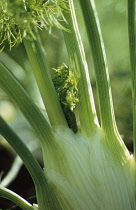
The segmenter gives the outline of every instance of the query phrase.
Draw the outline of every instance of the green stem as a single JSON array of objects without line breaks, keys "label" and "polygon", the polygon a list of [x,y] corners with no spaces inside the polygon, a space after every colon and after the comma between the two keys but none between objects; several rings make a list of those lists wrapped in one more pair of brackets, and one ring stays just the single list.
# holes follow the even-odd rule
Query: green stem
[{"label": "green stem", "polygon": [[24,39],[23,41],[24,43],[27,54],[33,70],[34,75],[36,80],[42,97],[51,125],[63,125],[67,126],[67,124],[60,104],[54,87],[53,84],[50,73],[49,73],[47,65],[45,60],[45,56],[44,55],[37,37],[37,39],[32,41]]},{"label": "green stem", "polygon": [[0,182],[3,187],[7,187],[8,186],[14,181],[18,174],[23,164],[23,163],[19,156],[17,156],[14,160],[14,162],[13,162],[11,167],[6,175],[7,176],[3,176],[5,177],[0,181],[2,182]]},{"label": "green stem", "polygon": [[60,207],[54,194],[47,181],[43,171],[40,166],[27,147],[22,141],[7,124],[3,119],[4,118],[0,117],[0,132],[1,134],[8,142],[20,157],[28,170],[34,182],[36,190],[37,200],[39,208],[39,210],[44,210],[45,208],[49,210],[56,209],[60,209]]},{"label": "green stem", "polygon": [[106,131],[107,134],[111,135],[111,133],[115,133],[118,135],[117,129],[116,126],[114,112],[112,99],[111,90],[109,77],[107,64],[104,46],[100,27],[95,6],[94,0],[79,0],[81,5],[81,7],[83,14],[90,45],[91,46],[93,59],[95,70],[97,88],[99,101],[100,117],[101,124],[102,128]]},{"label": "green stem", "polygon": [[8,189],[0,185],[0,197],[6,198],[7,199],[11,201],[21,208],[21,209],[26,210],[34,210],[33,206],[24,199],[15,193]]},{"label": "green stem", "polygon": [[129,39],[130,57],[131,70],[132,76],[132,91],[133,109],[133,135],[134,151],[134,156],[136,161],[136,36],[135,19],[135,0],[128,0],[128,27]]},{"label": "green stem", "polygon": [[63,32],[66,45],[71,64],[72,69],[74,72],[78,80],[79,98],[79,103],[78,107],[79,113],[79,118],[81,127],[81,131],[85,134],[89,136],[92,132],[98,123],[96,113],[93,96],[89,77],[88,68],[85,56],[84,50],[79,31],[76,18],[73,2],[73,0],[69,0],[67,4],[70,11],[68,12],[69,11],[64,12],[65,20],[66,18],[67,23],[63,23],[63,26],[70,32],[68,32],[64,30]]},{"label": "green stem", "polygon": [[22,112],[34,130],[36,134],[42,145],[46,143],[48,145],[52,143],[52,132],[50,127],[46,120],[43,116],[40,111],[31,99],[30,97],[17,80],[10,72],[4,64],[0,62],[0,87],[14,100],[19,107]]}]

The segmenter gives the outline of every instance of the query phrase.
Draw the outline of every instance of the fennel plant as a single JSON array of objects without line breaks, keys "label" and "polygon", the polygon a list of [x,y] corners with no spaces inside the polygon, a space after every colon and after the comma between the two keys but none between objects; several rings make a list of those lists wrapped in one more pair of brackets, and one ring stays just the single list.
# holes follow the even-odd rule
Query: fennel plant
[{"label": "fennel plant", "polygon": [[[28,170],[34,182],[36,191],[37,205],[29,203],[19,196],[0,184],[0,196],[8,199],[14,202],[22,209],[37,209],[42,210],[47,209],[54,210],[52,209],[95,210],[99,209],[106,210],[122,210],[136,210],[135,174],[136,142],[136,136],[135,129],[136,125],[135,96],[135,65],[135,0],[128,0],[128,20],[130,56],[132,75],[133,111],[134,133],[134,155],[130,155],[117,129],[114,112],[108,70],[104,46],[94,0],[79,0],[86,26],[87,33],[94,63],[97,88],[99,103],[100,121],[98,121],[90,80],[88,64],[87,63],[81,38],[78,27],[73,0],[49,0],[45,1],[39,0],[16,0],[12,1],[6,0],[2,0],[0,4],[0,41],[3,50],[7,41],[11,49],[15,45],[23,42],[45,107],[49,121],[44,116],[20,83],[7,67],[6,63],[0,62],[0,86],[6,94],[14,100],[35,132],[41,145],[43,155],[44,167],[42,170],[30,151],[22,141],[5,121],[1,116],[0,119],[0,133],[7,141],[21,158]],[[62,30],[69,58],[69,68],[65,65],[56,69],[54,79],[52,80],[43,51],[39,33],[39,29],[47,28],[50,26],[55,26]]]}]

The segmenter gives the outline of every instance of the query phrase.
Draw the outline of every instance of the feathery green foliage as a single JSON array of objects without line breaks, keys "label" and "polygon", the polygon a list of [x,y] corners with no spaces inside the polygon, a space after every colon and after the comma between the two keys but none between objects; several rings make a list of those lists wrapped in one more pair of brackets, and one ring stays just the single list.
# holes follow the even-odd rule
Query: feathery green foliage
[{"label": "feathery green foliage", "polygon": [[22,41],[23,38],[30,39],[28,40],[36,39],[35,35],[33,32],[34,28],[36,30],[45,28],[47,29],[52,26],[55,26],[61,29],[65,28],[61,25],[60,20],[65,21],[63,14],[63,10],[67,10],[65,1],[55,0],[56,1],[48,0],[50,1],[36,0],[6,0],[2,0],[0,3],[0,42],[2,46],[4,46],[7,40],[11,48],[16,44]]}]

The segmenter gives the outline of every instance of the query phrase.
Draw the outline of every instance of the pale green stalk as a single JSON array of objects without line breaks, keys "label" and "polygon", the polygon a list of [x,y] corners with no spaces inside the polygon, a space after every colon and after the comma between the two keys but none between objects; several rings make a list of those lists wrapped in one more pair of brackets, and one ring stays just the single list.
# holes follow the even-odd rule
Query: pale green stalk
[{"label": "pale green stalk", "polygon": [[131,70],[132,78],[132,91],[133,109],[133,135],[134,151],[134,156],[136,161],[136,30],[135,23],[136,25],[135,18],[135,0],[128,0],[128,25],[129,39],[130,57]]},{"label": "pale green stalk", "polygon": [[94,0],[84,0],[84,2],[81,0],[80,1],[87,32],[90,45],[92,51],[92,55],[93,59],[96,78],[97,89],[99,102],[100,118],[100,122],[101,126],[104,131],[106,136],[105,140],[108,145],[109,145],[112,152],[117,156],[118,160],[122,158],[122,154],[124,153],[128,154],[128,151],[121,137],[118,132],[115,119],[114,112],[112,97],[108,69],[105,51],[104,45],[102,37],[101,31]]},{"label": "pale green stalk", "polygon": [[110,82],[107,63],[104,45],[101,32],[99,21],[96,10],[94,0],[79,0],[80,2],[82,11],[88,36],[89,42],[91,47],[93,59],[96,78],[97,89],[98,93],[99,104],[100,116],[100,120],[102,128],[109,134],[109,136],[113,133],[117,133],[116,125],[115,120],[113,105],[111,91]]},{"label": "pale green stalk", "polygon": [[[7,173],[0,182],[3,187],[8,187],[16,178],[23,164],[23,162],[19,156],[17,155],[14,159],[14,160],[8,172]],[[39,144],[36,143],[38,142],[34,143],[32,142],[34,141],[30,141],[27,145],[27,146],[32,153],[37,149],[39,148]]]},{"label": "pale green stalk", "polygon": [[16,178],[23,164],[23,163],[19,156],[17,156],[14,160],[14,162],[13,162],[11,167],[6,175],[7,176],[3,176],[5,177],[1,180],[0,184],[4,187],[8,187]]},{"label": "pale green stalk", "polygon": [[24,143],[21,140],[8,125],[3,119],[4,118],[0,117],[0,132],[3,136],[8,142],[20,157],[28,170],[34,182],[36,190],[37,202],[38,202],[39,210],[43,210],[46,208],[47,210],[51,210],[54,209],[58,210],[61,208],[60,207],[57,200],[55,195],[48,183],[48,182],[43,172],[43,171],[38,163]]},{"label": "pale green stalk", "polygon": [[17,194],[6,188],[0,185],[0,197],[6,198],[7,199],[13,202],[22,209],[25,210],[34,210],[33,206]]},{"label": "pale green stalk", "polygon": [[13,99],[20,109],[34,130],[41,143],[41,144],[45,144],[45,140],[48,145],[52,142],[52,132],[50,127],[48,123],[32,100],[24,89],[17,80],[11,73],[7,68],[1,61],[0,63],[0,86],[3,90],[8,95]]},{"label": "pale green stalk", "polygon": [[66,45],[69,57],[72,70],[74,73],[76,77],[78,82],[79,96],[78,112],[79,116],[81,130],[85,135],[90,136],[92,132],[96,127],[96,123],[98,126],[98,122],[97,118],[96,113],[93,96],[90,82],[89,77],[88,68],[86,60],[83,46],[79,32],[73,3],[73,0],[69,0],[67,3],[67,7],[69,8],[69,11],[64,11],[64,15],[66,20],[67,21],[63,23],[63,25],[68,31],[68,32],[64,30],[63,32]]},{"label": "pale green stalk", "polygon": [[[99,103],[101,118],[101,128],[98,124],[88,71],[87,65],[81,40],[79,33],[74,9],[73,0],[68,0],[65,5],[67,9],[61,8],[66,22],[62,24],[69,32],[63,31],[70,60],[72,70],[78,80],[79,94],[79,103],[77,107],[79,112],[80,130],[75,134],[65,124],[62,118],[61,127],[57,120],[51,122],[52,125],[58,125],[51,128],[45,123],[42,128],[44,132],[44,125],[47,130],[47,137],[45,134],[45,145],[42,140],[43,155],[45,167],[44,170],[45,176],[43,180],[43,172],[38,169],[35,179],[32,169],[32,161],[27,159],[27,151],[22,151],[18,143],[18,138],[1,119],[1,127],[2,134],[23,159],[28,168],[38,190],[37,195],[39,207],[40,210],[49,209],[82,210],[86,209],[97,210],[122,210],[132,210],[136,209],[135,189],[135,164],[133,158],[125,146],[118,133],[116,128],[110,87],[104,48],[96,13],[94,2],[85,0],[80,2],[83,3],[83,13],[85,13],[85,4],[86,6],[86,12],[85,17],[88,17],[87,21],[89,30],[92,30],[88,37],[91,36],[90,41],[93,50],[93,54],[96,72],[96,78],[98,91]],[[46,78],[42,78],[45,74],[51,86],[50,79],[44,60],[43,53],[42,55],[37,41],[31,39],[29,43],[25,40],[25,44],[29,58],[33,64],[34,73],[40,88],[40,81],[42,79],[41,94],[45,88],[49,88],[43,83],[47,83]],[[18,104],[21,105],[17,98],[18,94],[15,93],[16,97],[12,92],[16,89],[9,90],[6,86],[15,84],[19,91],[20,89],[16,83],[5,83],[1,78],[4,90],[16,99]],[[3,75],[7,75],[7,69],[1,65]],[[49,100],[49,93],[43,97],[43,100]],[[50,119],[52,118],[54,112],[53,107],[46,112],[52,111]],[[20,107],[24,113],[28,113],[27,108],[24,109]],[[37,130],[39,135],[42,130]],[[6,74],[4,74],[3,70],[6,70]],[[22,97],[22,92],[18,92]],[[54,2],[59,4],[58,0]],[[52,0],[47,3],[53,3]],[[103,97],[106,97],[105,103]],[[10,76],[3,79],[11,78]],[[43,58],[39,58],[40,54]],[[45,196],[45,199],[40,195]],[[96,61],[98,58],[98,65]],[[26,95],[24,98],[27,99]]]},{"label": "pale green stalk", "polygon": [[44,106],[45,104],[46,109],[50,122],[52,126],[59,125],[63,125],[67,126],[67,124],[60,104],[52,81],[51,76],[46,63],[45,57],[44,55],[37,37],[37,39],[35,40],[31,40],[23,39],[23,40],[28,57],[32,67],[33,72],[43,100]]}]

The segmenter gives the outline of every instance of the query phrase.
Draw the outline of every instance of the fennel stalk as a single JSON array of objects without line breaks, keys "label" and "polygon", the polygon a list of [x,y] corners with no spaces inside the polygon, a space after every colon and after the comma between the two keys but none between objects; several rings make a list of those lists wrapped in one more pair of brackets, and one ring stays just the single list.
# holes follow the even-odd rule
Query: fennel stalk
[{"label": "fennel stalk", "polygon": [[[78,27],[73,0],[66,0],[30,1],[14,0],[14,2],[2,1],[0,10],[1,12],[0,16],[2,21],[0,26],[1,32],[1,43],[4,44],[6,38],[12,48],[18,42],[23,41],[27,54],[49,118],[49,124],[33,101],[7,67],[5,63],[0,62],[0,86],[16,103],[34,130],[41,144],[44,164],[44,169],[42,170],[30,152],[19,138],[1,117],[0,120],[0,132],[22,159],[33,179],[35,184],[38,207],[34,205],[30,205],[30,209],[38,208],[40,210],[49,209],[82,210],[86,209],[90,210],[118,210],[122,209],[127,210],[136,210],[135,173],[135,150],[134,156],[130,154],[118,132],[115,121],[109,78],[104,46],[102,38],[94,1],[90,0],[79,1],[81,5],[82,11],[85,21],[89,40],[92,52],[95,70],[99,102],[100,118],[100,122],[98,122],[90,80],[88,65],[85,56],[84,49]],[[49,25],[55,25],[59,28],[62,29],[69,58],[69,65],[77,83],[78,97],[76,108],[78,112],[77,116],[77,130],[73,132],[67,122],[66,116],[61,106],[61,100],[58,96],[51,78],[42,49],[41,42],[39,36],[38,29],[47,28]],[[135,14],[135,7],[132,6],[135,1],[128,1],[129,15],[129,19],[130,35],[130,44],[134,37],[135,31],[133,26]],[[22,208],[23,199],[12,199],[13,194],[8,193],[3,187],[0,187],[0,196],[5,196],[10,199]],[[133,45],[133,49],[130,47],[131,61],[134,75],[133,79],[134,105],[135,109],[135,62],[132,58],[135,54],[135,45]],[[134,126],[135,124],[135,110],[134,111]],[[134,146],[135,144],[135,130],[134,132]],[[59,76],[63,75],[63,69]],[[25,203],[29,208],[29,204]]]}]

